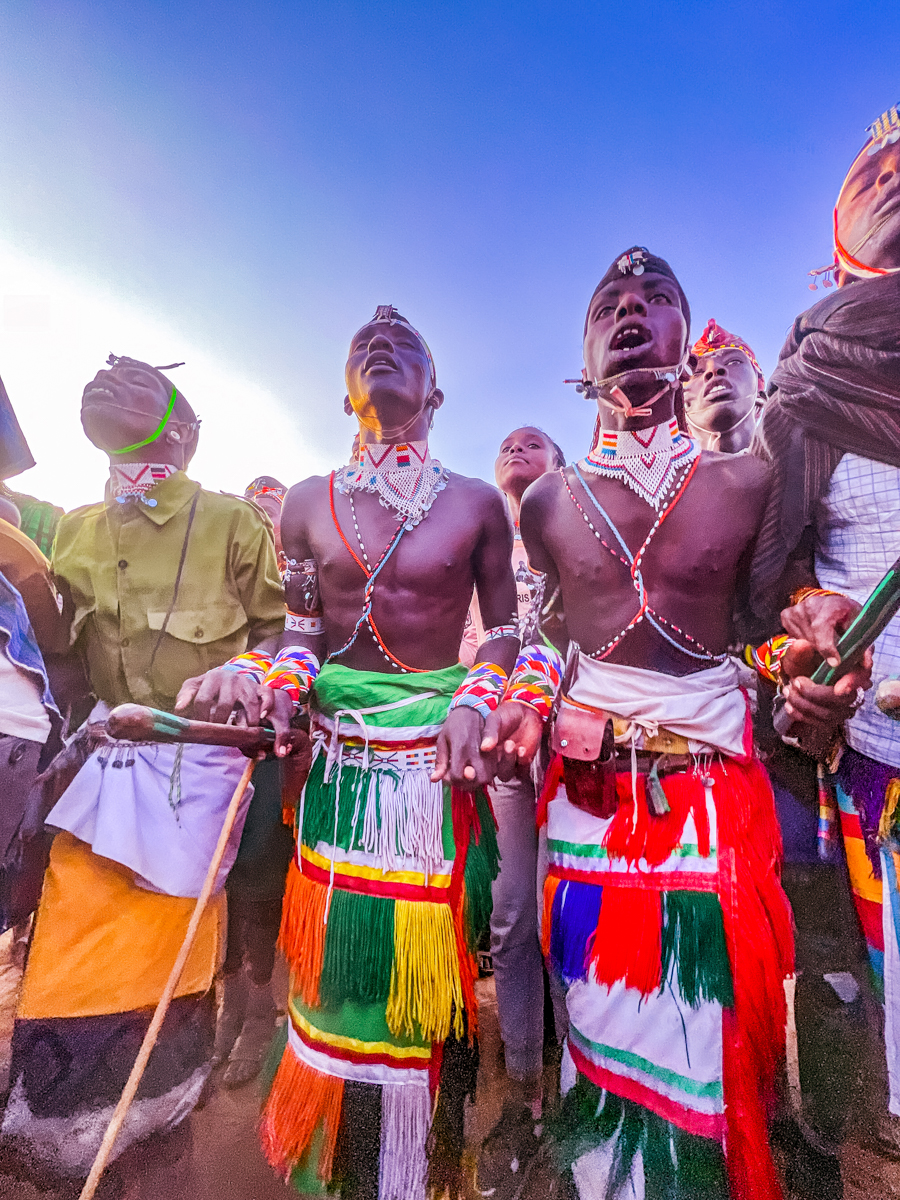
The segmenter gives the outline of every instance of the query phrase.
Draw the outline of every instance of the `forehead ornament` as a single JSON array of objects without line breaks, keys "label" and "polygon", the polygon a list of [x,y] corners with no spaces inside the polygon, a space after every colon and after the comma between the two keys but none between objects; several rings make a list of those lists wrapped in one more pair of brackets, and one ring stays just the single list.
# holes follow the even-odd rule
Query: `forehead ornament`
[{"label": "forehead ornament", "polygon": [[898,104],[893,105],[869,126],[866,131],[870,135],[871,143],[866,153],[870,156],[889,145],[900,140],[900,113],[898,113]]},{"label": "forehead ornament", "polygon": [[645,270],[645,266],[649,253],[645,248],[639,247],[622,255],[617,261],[616,266],[622,275],[632,274],[636,276],[642,275]]}]

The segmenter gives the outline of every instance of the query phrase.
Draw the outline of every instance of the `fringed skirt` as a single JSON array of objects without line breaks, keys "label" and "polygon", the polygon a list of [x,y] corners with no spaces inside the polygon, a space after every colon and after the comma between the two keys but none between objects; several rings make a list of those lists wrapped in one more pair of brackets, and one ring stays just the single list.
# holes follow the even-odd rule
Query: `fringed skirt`
[{"label": "fringed skirt", "polygon": [[771,788],[761,765],[727,760],[699,771],[666,776],[662,782],[671,811],[661,817],[649,813],[641,775],[634,800],[631,773],[617,776],[618,809],[610,820],[593,816],[568,802],[558,766],[548,778],[558,780],[547,808],[549,871],[544,894],[543,946],[551,967],[566,984],[570,1028],[563,1066],[564,1103],[552,1127],[560,1168],[571,1172],[581,1200],[664,1195],[676,1200],[733,1196],[742,1200],[776,1200],[781,1194],[766,1138],[776,1072],[785,1047],[785,980],[793,968],[792,918],[778,879],[780,844]]},{"label": "fringed skirt", "polygon": [[[396,678],[327,667],[316,686],[320,707],[365,714],[366,737],[352,721],[335,725],[320,713],[313,726],[323,733],[300,806],[296,855],[290,867],[280,941],[291,968],[289,1019],[263,1111],[262,1142],[271,1165],[305,1195],[341,1189],[386,1200],[423,1200],[428,1185],[457,1187],[464,1097],[474,1089],[476,1009],[474,991],[477,941],[490,916],[490,890],[498,862],[495,828],[487,797],[431,783],[436,734],[463,669]],[[415,688],[426,694],[432,681],[438,684],[426,699],[383,710]],[[337,670],[341,691],[336,698],[328,690]]]}]

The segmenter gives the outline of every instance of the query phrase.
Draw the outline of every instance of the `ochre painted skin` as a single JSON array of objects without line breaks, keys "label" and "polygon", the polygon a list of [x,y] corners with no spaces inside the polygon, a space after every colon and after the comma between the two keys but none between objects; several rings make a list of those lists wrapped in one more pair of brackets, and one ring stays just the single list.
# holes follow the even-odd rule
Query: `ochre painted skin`
[{"label": "ochre painted skin", "polygon": [[758,401],[758,376],[748,356],[740,349],[726,347],[690,361],[694,368],[690,379],[684,385],[685,411],[689,422],[691,435],[697,438],[704,449],[712,448],[733,454],[747,447],[752,439],[754,424],[751,415]]},{"label": "ochre painted skin", "polygon": [[[895,142],[869,156],[866,149],[862,150],[854,162],[843,185],[837,206],[837,230],[842,245],[852,256],[868,266],[883,269],[900,268],[900,142]],[[854,277],[839,272],[839,283],[851,282]]]},{"label": "ochre painted skin", "polygon": [[[731,638],[735,590],[745,583],[746,557],[760,520],[768,484],[768,468],[760,459],[705,451],[681,500],[656,533],[642,565],[652,607],[715,653],[725,652]],[[627,567],[600,545],[571,500],[560,477],[554,472],[535,482],[524,498],[521,516],[522,533],[532,567],[548,572],[547,591],[560,584],[569,633],[588,654],[603,647],[632,620],[640,605]],[[664,277],[647,273],[614,282],[593,299],[585,340],[585,364],[589,378],[603,378],[633,367],[662,367],[676,365],[684,355],[688,334],[673,283]],[[607,660],[681,676],[712,665],[683,655],[643,621],[612,651]],[[588,485],[635,553],[656,521],[656,511],[621,483],[584,473]],[[674,411],[674,393],[670,389],[654,406],[653,416],[627,419],[600,405],[600,422],[605,429],[642,428],[670,419]],[[653,379],[626,389],[634,406],[651,398],[661,385]],[[565,468],[569,486],[586,509],[591,506],[571,468]],[[594,509],[589,516],[603,535],[603,523]]]}]

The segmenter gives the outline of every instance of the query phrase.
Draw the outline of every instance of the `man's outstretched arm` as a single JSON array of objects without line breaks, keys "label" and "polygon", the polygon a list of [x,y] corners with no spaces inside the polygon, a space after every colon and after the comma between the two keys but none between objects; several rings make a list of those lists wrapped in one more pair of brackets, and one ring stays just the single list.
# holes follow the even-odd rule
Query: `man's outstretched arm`
[{"label": "man's outstretched arm", "polygon": [[503,497],[494,488],[484,485],[481,534],[473,558],[473,574],[486,635],[476,654],[473,666],[456,696],[437,743],[437,761],[432,780],[446,778],[456,786],[471,788],[486,785],[495,775],[494,755],[483,755],[481,749],[486,718],[499,704],[519,649],[516,591],[512,565],[512,530]]}]

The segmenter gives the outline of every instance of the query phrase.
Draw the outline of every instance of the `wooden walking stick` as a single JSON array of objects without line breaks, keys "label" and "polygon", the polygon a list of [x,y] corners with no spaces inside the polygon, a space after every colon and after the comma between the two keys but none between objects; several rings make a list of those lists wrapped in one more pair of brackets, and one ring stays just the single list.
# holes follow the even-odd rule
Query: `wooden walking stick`
[{"label": "wooden walking stick", "polygon": [[231,799],[211,862],[187,929],[185,937],[143,1040],[140,1050],[78,1200],[92,1200],[128,1110],[134,1098],[197,934],[201,918],[209,900],[241,803],[256,763],[255,759],[249,758]]}]

